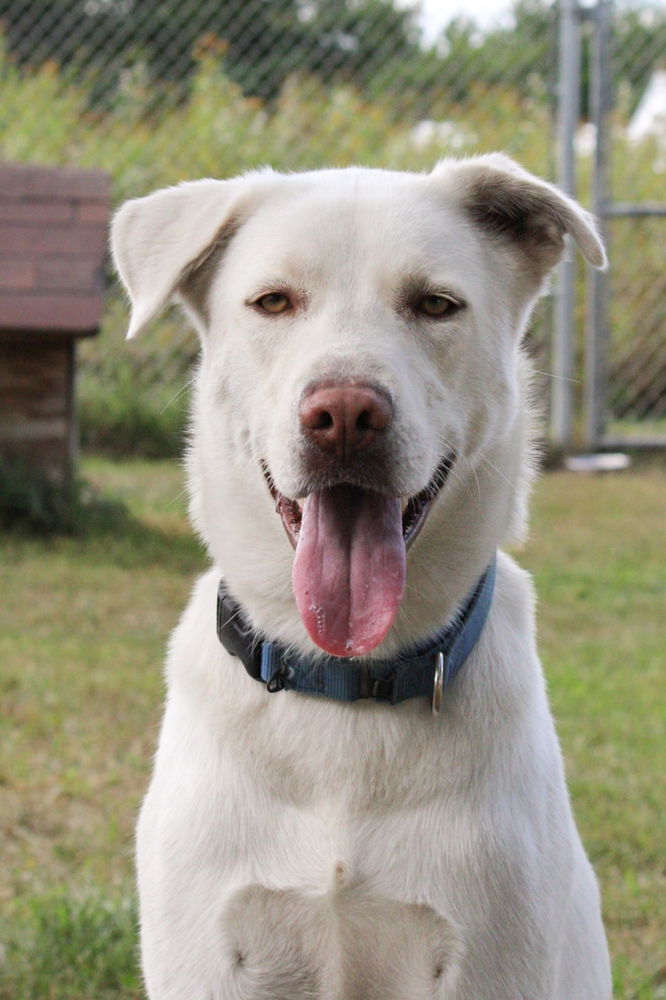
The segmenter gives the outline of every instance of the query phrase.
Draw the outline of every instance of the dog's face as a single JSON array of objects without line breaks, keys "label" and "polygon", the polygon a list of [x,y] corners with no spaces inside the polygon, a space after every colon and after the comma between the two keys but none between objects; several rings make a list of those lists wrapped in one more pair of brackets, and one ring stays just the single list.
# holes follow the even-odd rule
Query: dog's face
[{"label": "dog's face", "polygon": [[[291,641],[303,641],[294,625],[294,603],[314,644],[336,655],[364,655],[380,645],[401,617],[406,635],[430,627],[427,614],[417,621],[404,592],[433,545],[470,560],[470,582],[506,532],[519,500],[525,419],[519,343],[531,307],[570,232],[591,262],[602,265],[604,255],[589,218],[572,202],[500,156],[444,163],[428,176],[355,169],[286,176],[265,172],[226,182],[200,181],[129,203],[115,219],[114,252],[134,307],[131,335],[153,318],[172,294],[180,297],[200,330],[203,350],[195,407],[190,479],[196,520],[238,597],[253,611],[253,593],[262,593],[261,607],[275,608],[270,620],[256,623]],[[290,576],[294,595],[284,594]]]}]

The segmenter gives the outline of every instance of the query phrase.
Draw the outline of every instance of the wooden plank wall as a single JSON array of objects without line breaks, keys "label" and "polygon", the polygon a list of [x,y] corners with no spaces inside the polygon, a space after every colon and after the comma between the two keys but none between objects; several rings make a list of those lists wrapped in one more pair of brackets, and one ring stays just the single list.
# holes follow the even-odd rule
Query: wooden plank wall
[{"label": "wooden plank wall", "polygon": [[75,342],[70,338],[47,338],[0,332],[0,455],[11,460],[17,459],[32,469],[46,475],[53,481],[64,485],[71,476],[75,457],[73,380]]}]

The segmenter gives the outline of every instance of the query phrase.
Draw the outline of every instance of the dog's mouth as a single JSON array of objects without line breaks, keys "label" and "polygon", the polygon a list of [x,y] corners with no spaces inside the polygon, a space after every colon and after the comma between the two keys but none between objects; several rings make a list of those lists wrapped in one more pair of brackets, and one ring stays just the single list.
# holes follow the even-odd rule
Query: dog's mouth
[{"label": "dog's mouth", "polygon": [[[450,452],[441,461],[427,486],[417,494],[406,499],[400,498],[402,529],[402,535],[406,550],[410,547],[420,532],[427,518],[431,506],[444,485],[455,460],[455,452]],[[293,548],[296,549],[302,524],[303,511],[307,498],[291,499],[285,496],[276,488],[267,465],[262,461],[262,470],[270,493],[275,503],[276,512],[280,515],[285,532]],[[357,491],[359,495],[365,493],[372,494],[374,491],[364,489],[351,483],[338,483],[328,487],[329,491],[344,488],[350,491]]]},{"label": "dog's mouth", "polygon": [[264,476],[287,535],[295,551],[292,578],[294,593],[301,617],[310,636],[319,647],[336,656],[356,656],[368,653],[382,641],[394,621],[403,595],[406,572],[406,552],[422,529],[434,501],[444,486],[455,460],[452,452],[442,459],[428,485],[416,495],[402,499],[346,482],[335,483],[309,493],[304,499],[290,499],[277,490],[266,465],[262,463]]}]

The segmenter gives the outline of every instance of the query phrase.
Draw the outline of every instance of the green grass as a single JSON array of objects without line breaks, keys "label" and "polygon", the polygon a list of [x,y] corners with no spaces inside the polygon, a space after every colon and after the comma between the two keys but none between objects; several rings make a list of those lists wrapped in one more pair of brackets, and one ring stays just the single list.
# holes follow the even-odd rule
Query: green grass
[{"label": "green grass", "polygon": [[[137,968],[132,873],[133,824],[153,754],[162,696],[161,663],[165,643],[205,559],[185,520],[181,470],[176,463],[85,461],[83,472],[105,494],[125,503],[127,517],[96,520],[83,535],[37,538],[8,534],[1,536],[0,677],[0,884],[0,1000],[138,1000],[142,996]],[[567,763],[569,782],[580,829],[601,881],[614,965],[616,1000],[665,1000],[666,956],[661,945],[666,918],[663,868],[663,716],[660,712],[664,579],[663,558],[663,503],[666,469],[654,463],[618,475],[587,477],[555,472],[540,480],[533,505],[532,540],[519,558],[535,574],[539,597],[540,645]]]},{"label": "green grass", "polygon": [[65,997],[89,1000],[115,1000],[119,997],[138,1000],[142,995],[137,964],[135,903],[133,897],[112,901],[92,891],[79,900],[61,891],[32,901],[24,908],[21,918],[10,927],[7,935],[5,960],[7,975],[4,984],[0,978],[0,996],[24,1000],[58,1000]]},{"label": "green grass", "polygon": [[520,561],[534,573],[539,597],[540,648],[550,688],[551,700],[566,758],[569,784],[581,833],[602,883],[607,928],[614,958],[616,998],[656,1000],[666,997],[666,897],[663,859],[666,829],[664,821],[665,721],[663,708],[665,571],[664,566],[664,465],[646,464],[638,470],[606,477],[558,473],[547,476],[538,486],[534,510],[532,540]]},{"label": "green grass", "polygon": [[615,420],[610,422],[606,432],[608,437],[625,441],[629,447],[634,442],[646,441],[666,443],[666,417],[637,420]]}]

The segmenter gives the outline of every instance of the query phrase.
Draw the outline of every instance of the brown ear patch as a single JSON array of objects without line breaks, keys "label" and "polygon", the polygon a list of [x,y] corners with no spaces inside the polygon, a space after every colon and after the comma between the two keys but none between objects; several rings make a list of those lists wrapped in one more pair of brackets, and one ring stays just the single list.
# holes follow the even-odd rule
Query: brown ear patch
[{"label": "brown ear patch", "polygon": [[503,178],[501,182],[495,184],[486,174],[473,186],[468,196],[466,205],[467,209],[477,223],[495,234],[516,240],[536,243],[540,245],[561,244],[566,224],[557,206],[552,204],[543,192],[529,190],[525,186]]},{"label": "brown ear patch", "polygon": [[542,275],[556,264],[564,248],[564,234],[571,229],[572,221],[565,202],[556,195],[552,196],[548,188],[529,185],[520,179],[509,175],[484,169],[479,171],[478,178],[470,177],[463,203],[465,209],[474,222],[489,234],[516,245],[532,258],[533,264]]},{"label": "brown ear patch", "polygon": [[606,267],[607,260],[593,218],[572,199],[550,184],[530,174],[508,158],[500,154],[491,154],[466,161],[443,161],[433,173],[443,179],[449,174],[457,190],[459,201],[468,217],[489,236],[522,250],[524,266],[540,281],[555,266],[564,251],[564,238],[567,233],[573,238],[587,262],[596,267]]}]

